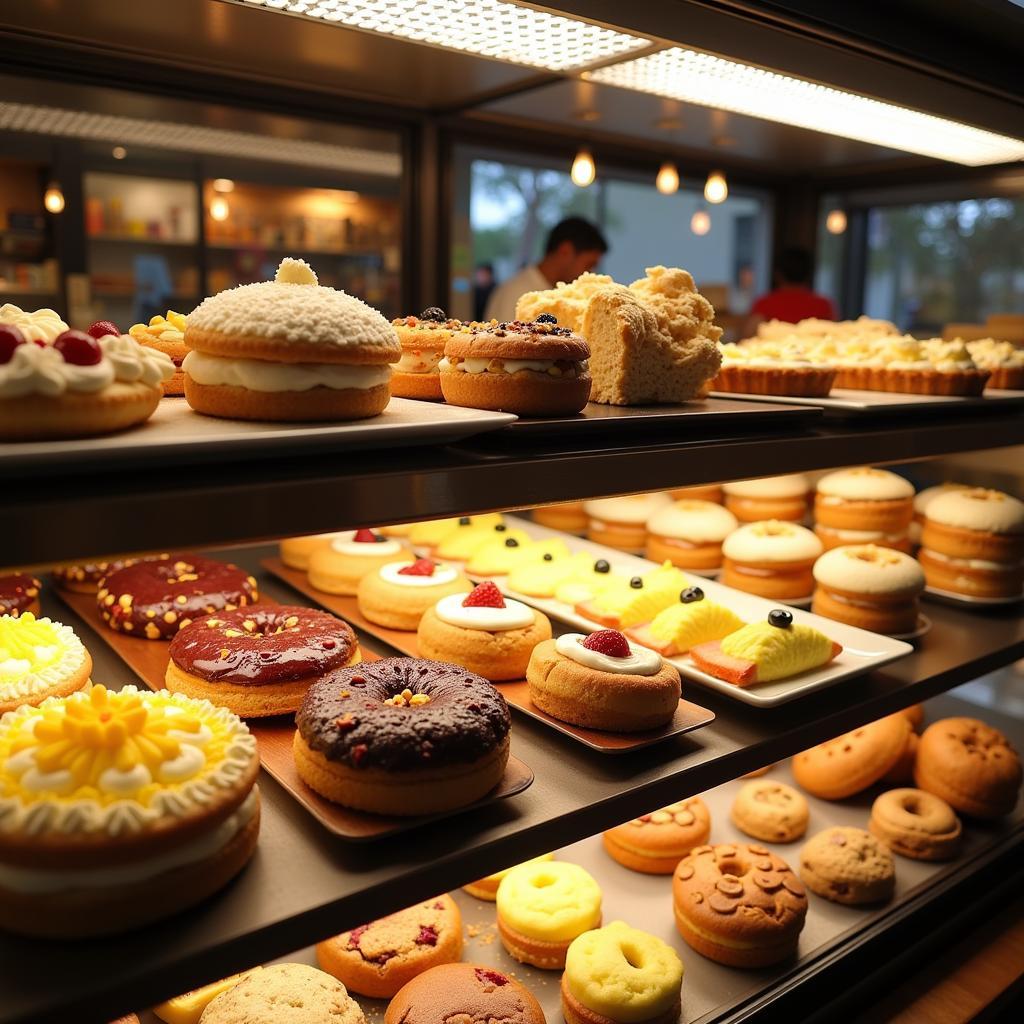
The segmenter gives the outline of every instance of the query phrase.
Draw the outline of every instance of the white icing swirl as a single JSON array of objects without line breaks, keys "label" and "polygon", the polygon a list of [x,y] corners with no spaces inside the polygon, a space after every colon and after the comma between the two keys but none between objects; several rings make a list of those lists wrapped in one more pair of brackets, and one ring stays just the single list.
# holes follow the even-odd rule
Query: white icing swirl
[{"label": "white icing swirl", "polygon": [[169,380],[176,370],[172,359],[163,351],[142,345],[132,337],[127,335],[107,335],[99,339],[100,347],[113,366],[116,380],[127,383],[140,382],[151,387],[157,387],[162,381]]},{"label": "white icing swirl", "polygon": [[520,602],[506,598],[504,608],[477,606],[464,607],[465,594],[459,593],[440,599],[434,607],[435,614],[444,622],[463,628],[495,632],[526,628],[535,622],[535,614],[533,610]]},{"label": "white icing swirl", "polygon": [[560,654],[588,668],[602,672],[648,676],[652,676],[659,672],[663,663],[662,657],[656,652],[627,641],[630,651],[630,656],[622,658],[615,658],[598,651],[592,650],[581,645],[586,635],[575,633],[566,633],[555,639],[555,648]]},{"label": "white icing swirl", "polygon": [[390,539],[373,542],[359,542],[346,537],[334,538],[330,545],[332,550],[341,554],[361,557],[368,556],[377,557],[402,554],[403,548],[400,542]]},{"label": "white icing swirl", "polygon": [[429,576],[402,574],[400,570],[414,564],[408,561],[388,563],[379,569],[379,574],[382,579],[393,584],[410,587],[423,587],[438,586],[452,583],[458,578],[459,574],[456,569],[443,565],[436,565],[433,574]]},{"label": "white icing swirl", "polygon": [[53,309],[45,308],[34,311],[25,311],[13,304],[0,305],[0,324],[12,325],[18,328],[24,338],[30,343],[36,341],[51,342],[60,334],[68,330],[68,326]]},{"label": "white icing swirl", "polygon": [[317,387],[324,387],[334,390],[367,390],[387,383],[392,375],[389,365],[318,364],[273,362],[266,360],[218,357],[192,350],[182,360],[182,368],[194,382],[206,386],[231,386],[264,393],[291,391],[307,391]]}]

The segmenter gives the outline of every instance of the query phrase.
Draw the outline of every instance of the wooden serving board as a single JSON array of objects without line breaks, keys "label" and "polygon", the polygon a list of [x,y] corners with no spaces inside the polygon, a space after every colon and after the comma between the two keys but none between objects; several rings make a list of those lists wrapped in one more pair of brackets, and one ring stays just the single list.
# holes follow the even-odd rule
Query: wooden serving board
[{"label": "wooden serving board", "polygon": [[[624,753],[636,750],[707,725],[715,718],[714,712],[686,700],[681,700],[671,723],[658,729],[634,733],[617,733],[579,727],[560,721],[533,705],[526,680],[494,683],[508,702],[520,711],[594,750],[606,754]],[[406,655],[419,657],[416,633],[391,629],[370,622],[361,615],[355,597],[328,594],[312,587],[305,572],[287,567],[278,557],[264,559],[261,564],[266,570],[321,606]]]},{"label": "wooden serving board", "polygon": [[[521,793],[533,783],[533,770],[516,756],[510,756],[504,775],[498,786],[480,801],[440,814],[415,817],[390,817],[353,810],[331,802],[317,794],[304,783],[296,771],[292,751],[295,728],[292,716],[277,716],[246,721],[256,739],[262,766],[290,795],[332,833],[350,840],[362,841],[383,838]],[[151,690],[163,690],[168,660],[169,641],[148,640],[113,631],[100,618],[94,594],[77,593],[54,587],[61,599],[87,623]],[[378,656],[363,649],[364,661],[376,660]],[[262,598],[259,604],[278,604],[271,599]]]}]

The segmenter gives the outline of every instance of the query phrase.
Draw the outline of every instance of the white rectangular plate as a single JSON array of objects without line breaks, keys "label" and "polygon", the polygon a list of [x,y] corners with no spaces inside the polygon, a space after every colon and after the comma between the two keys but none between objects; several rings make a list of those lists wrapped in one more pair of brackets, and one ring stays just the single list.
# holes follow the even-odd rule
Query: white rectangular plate
[{"label": "white rectangular plate", "polygon": [[833,388],[827,398],[742,394],[738,393],[710,392],[713,397],[795,405],[817,406],[821,408],[858,412],[882,412],[953,411],[958,408],[990,406],[996,404],[1024,404],[1024,391],[996,390],[985,392],[983,396],[938,396]]},{"label": "white rectangular plate", "polygon": [[183,398],[166,397],[146,423],[126,431],[95,438],[38,442],[0,443],[0,470],[17,470],[26,475],[73,463],[76,472],[130,464],[180,464],[223,459],[225,455],[239,459],[277,457],[332,452],[342,453],[379,448],[450,442],[507,425],[518,418],[513,414],[457,407],[444,404],[392,398],[386,410],[377,417],[342,423],[292,423],[256,422],[209,417],[194,412]]},{"label": "white rectangular plate", "polygon": [[929,586],[925,586],[925,594],[951,604],[970,605],[979,607],[1012,605],[1024,600],[1024,593],[1013,597],[985,598],[952,592]]},{"label": "white rectangular plate", "polygon": [[[911,644],[833,621],[800,609],[736,590],[708,578],[695,577],[707,598],[727,606],[746,622],[764,619],[772,608],[789,607],[796,621],[813,626],[843,646],[843,651],[834,661],[819,669],[781,680],[743,688],[704,673],[685,656],[668,659],[685,677],[734,699],[759,707],[777,706],[876,669],[913,652]],[[506,521],[537,539],[561,537],[572,552],[585,551],[608,561],[613,570],[629,576],[645,573],[656,567],[656,563],[511,516]],[[525,596],[509,590],[504,576],[493,581],[511,596],[535,607],[552,617],[589,633],[601,626],[578,614],[573,607],[555,600]]]}]

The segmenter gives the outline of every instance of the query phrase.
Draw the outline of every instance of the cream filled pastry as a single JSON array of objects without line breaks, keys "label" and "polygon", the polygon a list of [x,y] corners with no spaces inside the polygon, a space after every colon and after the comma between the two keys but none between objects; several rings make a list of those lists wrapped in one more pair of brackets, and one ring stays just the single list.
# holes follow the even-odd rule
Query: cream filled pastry
[{"label": "cream filled pastry", "polygon": [[360,582],[364,577],[409,554],[408,549],[397,539],[385,537],[380,533],[365,528],[350,534],[341,534],[323,545],[315,548],[309,555],[308,574],[310,584],[317,589],[332,594],[353,595],[357,594]]},{"label": "cream filled pastry", "polygon": [[279,420],[338,420],[364,418],[381,413],[389,400],[390,365],[401,358],[402,350],[393,327],[376,310],[344,292],[320,286],[314,272],[304,261],[284,258],[273,281],[241,286],[208,298],[189,315],[184,339],[191,350],[183,362],[186,400],[199,412],[231,418]]},{"label": "cream filled pastry", "polygon": [[13,710],[23,704],[37,705],[50,696],[65,696],[80,689],[88,682],[92,666],[91,657],[81,641],[70,627],[46,618],[38,618],[29,611],[18,616],[0,615],[0,713]]},{"label": "cream filled pastry", "polygon": [[181,365],[188,352],[184,339],[184,332],[187,320],[186,315],[168,309],[166,317],[158,314],[151,317],[147,324],[135,324],[129,330],[129,335],[144,346],[160,350],[170,357],[175,367],[175,372],[172,378],[164,382],[163,389],[165,395],[179,396],[184,394],[184,378]]},{"label": "cream filled pastry", "polygon": [[[902,541],[913,518],[914,487],[904,478],[891,472],[870,467],[859,467],[829,473],[818,481],[814,508],[816,532],[826,547],[835,546],[838,539],[834,531],[846,530],[875,531],[885,537],[897,536]],[[903,546],[894,542],[891,546]]]},{"label": "cream filled pastry", "polygon": [[460,570],[428,558],[411,561],[390,562],[382,566],[377,572],[366,574],[359,583],[357,595],[360,612],[370,621],[389,628],[415,631],[424,613],[443,597],[467,593],[473,588]]},{"label": "cream filled pastry", "polygon": [[647,523],[646,557],[657,562],[668,560],[674,565],[695,570],[712,570],[722,565],[722,541],[740,525],[733,513],[721,505],[697,500],[679,500],[654,512]]},{"label": "cream filled pastry", "polygon": [[586,535],[589,540],[621,550],[643,553],[647,535],[646,523],[654,513],[672,501],[665,492],[651,492],[585,501],[583,506],[588,519]]},{"label": "cream filled pastry", "polygon": [[443,400],[439,366],[443,357],[446,343],[456,332],[468,332],[470,328],[459,320],[448,318],[442,309],[430,306],[418,315],[394,319],[392,323],[402,348],[402,355],[394,370],[391,386],[392,394],[399,397],[428,400]]},{"label": "cream filled pastry", "polygon": [[740,522],[754,522],[773,519],[800,522],[807,516],[812,489],[809,479],[801,473],[727,483],[723,485],[726,506]]},{"label": "cream filled pastry", "polygon": [[951,490],[966,489],[968,485],[950,482],[945,482],[923,489],[916,494],[913,501],[913,520],[908,531],[909,537],[913,545],[919,545],[925,516],[928,506],[939,496]]},{"label": "cream filled pastry", "polygon": [[165,691],[143,693],[130,685],[117,694],[97,685],[68,697],[50,697],[37,707],[23,706],[0,719],[0,925],[30,935],[67,938],[110,933],[137,927],[201,902],[239,872],[255,848],[259,822],[259,801],[255,783],[259,767],[255,740],[238,717],[212,704]]},{"label": "cream filled pastry", "polygon": [[793,522],[770,520],[746,524],[730,534],[722,544],[723,568],[721,582],[740,590],[783,601],[809,597],[813,589],[812,567],[824,549],[822,543],[813,532]]}]

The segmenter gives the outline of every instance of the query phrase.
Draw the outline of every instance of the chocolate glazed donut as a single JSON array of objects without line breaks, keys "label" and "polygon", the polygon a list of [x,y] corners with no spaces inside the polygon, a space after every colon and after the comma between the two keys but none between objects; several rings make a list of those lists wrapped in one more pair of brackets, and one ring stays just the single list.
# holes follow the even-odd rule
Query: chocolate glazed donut
[{"label": "chocolate glazed donut", "polygon": [[39,603],[40,581],[29,574],[0,575],[0,614],[17,617],[24,611],[30,611],[38,615],[40,611]]}]

